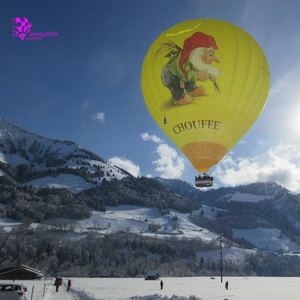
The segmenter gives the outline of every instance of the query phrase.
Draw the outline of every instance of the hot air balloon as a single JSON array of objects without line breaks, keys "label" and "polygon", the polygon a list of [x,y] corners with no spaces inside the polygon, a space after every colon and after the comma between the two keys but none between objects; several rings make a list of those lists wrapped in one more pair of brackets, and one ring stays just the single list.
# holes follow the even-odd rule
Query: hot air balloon
[{"label": "hot air balloon", "polygon": [[204,175],[196,176],[196,186],[211,186],[213,178],[206,174],[210,168],[216,165],[249,129],[256,120],[264,107],[269,91],[270,75],[268,63],[262,49],[254,39],[246,32],[240,28],[227,22],[213,19],[196,19],[179,23],[162,33],[150,46],[143,63],[141,83],[145,103],[152,117],[164,132],[176,145],[189,160],[198,172],[204,172]]}]

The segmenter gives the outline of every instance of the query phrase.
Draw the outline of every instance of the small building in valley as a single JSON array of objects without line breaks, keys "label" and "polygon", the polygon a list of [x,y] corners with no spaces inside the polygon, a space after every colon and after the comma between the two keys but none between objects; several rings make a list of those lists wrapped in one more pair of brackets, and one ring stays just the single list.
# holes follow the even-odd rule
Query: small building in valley
[{"label": "small building in valley", "polygon": [[38,270],[25,265],[20,265],[16,266],[10,266],[6,268],[0,269],[0,279],[5,280],[29,280],[40,279],[45,276],[44,275],[41,271]]},{"label": "small building in valley", "polygon": [[158,272],[151,271],[149,272],[148,272],[145,278],[145,280],[155,280],[159,279],[160,276],[159,276]]}]

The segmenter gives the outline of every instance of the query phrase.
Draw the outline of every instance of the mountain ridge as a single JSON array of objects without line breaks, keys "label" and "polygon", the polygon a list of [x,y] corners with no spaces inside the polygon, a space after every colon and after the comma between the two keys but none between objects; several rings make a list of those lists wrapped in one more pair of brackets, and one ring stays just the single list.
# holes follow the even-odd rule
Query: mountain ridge
[{"label": "mountain ridge", "polygon": [[107,181],[116,178],[120,179],[130,175],[129,173],[117,167],[106,162],[99,156],[71,141],[62,141],[41,136],[21,128],[3,119],[0,119],[0,170],[12,178],[23,183],[30,181],[34,187],[35,183],[31,181],[33,180],[49,176],[49,179],[60,174],[72,174],[81,177],[86,181],[96,186],[100,184],[104,177]]}]

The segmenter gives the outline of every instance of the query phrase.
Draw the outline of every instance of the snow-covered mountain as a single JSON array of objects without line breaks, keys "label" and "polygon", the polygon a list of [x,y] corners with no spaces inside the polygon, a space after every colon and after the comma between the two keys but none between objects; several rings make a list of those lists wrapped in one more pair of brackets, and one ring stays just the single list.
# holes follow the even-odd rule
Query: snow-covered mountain
[{"label": "snow-covered mountain", "polygon": [[[250,246],[269,251],[298,252],[300,249],[300,195],[292,193],[283,187],[275,183],[255,183],[247,185],[234,187],[222,188],[215,190],[209,190],[204,192],[196,189],[193,186],[179,180],[159,179],[158,180],[179,195],[201,202],[202,206],[199,213],[193,212],[192,216],[193,222],[200,226],[208,229],[214,232],[222,232],[228,237],[242,244],[246,247]],[[205,206],[213,207],[216,218],[212,221]]]},{"label": "snow-covered mountain", "polygon": [[171,208],[186,214],[193,209],[199,208],[199,204],[194,201],[171,192],[168,188],[153,179],[143,177],[135,178],[127,172],[106,162],[102,158],[72,142],[49,139],[27,131],[0,118],[0,204],[4,205],[0,210],[0,216],[2,211],[3,217],[21,222],[28,218],[32,222],[41,223],[52,218],[59,218],[82,219],[92,216],[92,210],[105,211],[106,206],[115,206],[127,204],[144,206],[159,210],[159,214],[168,213]]},{"label": "snow-covered mountain", "polygon": [[291,253],[300,251],[300,196],[292,193],[275,183],[260,183],[214,190],[200,191],[189,184],[180,180],[152,179],[144,177],[135,178],[125,171],[104,161],[101,157],[81,147],[74,142],[49,139],[27,131],[0,118],[0,228],[9,234],[15,228],[29,224],[28,230],[36,230],[55,231],[66,240],[81,241],[92,234],[98,237],[117,235],[124,231],[138,239],[154,238],[167,243],[168,239],[177,240],[197,240],[214,246],[212,250],[203,245],[206,257],[217,256],[215,249],[218,237],[222,234],[230,257],[246,257],[240,249],[245,247],[246,254],[255,253],[255,248],[275,252]]},{"label": "snow-covered mountain", "polygon": [[100,185],[104,178],[109,181],[114,178],[121,179],[129,175],[128,173],[121,169],[104,161],[101,157],[81,147],[75,143],[70,141],[63,141],[47,138],[25,130],[3,119],[0,119],[0,175],[9,175],[16,180],[25,184],[37,187],[61,187],[69,189],[74,192],[78,192],[82,190]]}]

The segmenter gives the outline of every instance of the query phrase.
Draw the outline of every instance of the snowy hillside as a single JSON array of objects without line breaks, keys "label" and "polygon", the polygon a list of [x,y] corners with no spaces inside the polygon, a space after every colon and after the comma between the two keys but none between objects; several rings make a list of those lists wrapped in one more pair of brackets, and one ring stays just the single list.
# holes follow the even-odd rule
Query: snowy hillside
[{"label": "snowy hillside", "polygon": [[28,163],[29,165],[32,161],[39,164],[39,159],[43,158],[47,156],[55,155],[58,159],[63,157],[76,151],[80,151],[75,143],[67,141],[59,141],[43,137],[25,130],[17,126],[2,119],[0,119],[0,141],[3,154],[1,158],[2,162],[10,163],[15,165],[23,163]]},{"label": "snowy hillside", "polygon": [[28,182],[25,183],[26,185],[31,186],[38,188],[47,188],[45,187],[54,188],[66,188],[75,193],[81,192],[82,190],[91,188],[96,186],[97,185],[86,182],[82,177],[76,175],[68,174],[59,174],[58,176],[54,177],[50,176],[46,176],[38,179],[32,180]]},{"label": "snowy hillside", "polygon": [[247,240],[260,249],[264,249],[268,250],[275,251],[281,250],[285,252],[292,252],[300,250],[300,246],[292,241],[279,230],[274,228],[257,228],[253,229],[233,229],[233,237],[243,238]]},{"label": "snowy hillside", "polygon": [[199,215],[199,214],[203,216],[204,217],[215,220],[217,216],[218,212],[226,212],[226,210],[224,209],[213,207],[208,206],[203,204],[200,209],[196,210],[195,210],[191,213],[194,215]]},{"label": "snowy hillside", "polygon": [[[101,158],[93,153],[82,148],[73,142],[50,139],[25,130],[0,118],[0,176],[4,175],[5,171],[9,171],[10,175],[17,180],[36,187],[64,187],[76,192],[96,185],[100,185],[104,178],[109,181],[112,179],[121,179],[129,175],[128,173],[106,162]],[[68,174],[68,176],[57,176],[62,174]]]},{"label": "snowy hillside", "polygon": [[271,198],[270,196],[260,195],[256,195],[248,193],[235,192],[234,194],[230,194],[226,196],[226,200],[229,201],[241,202],[245,202],[256,203]]},{"label": "snowy hillside", "polygon": [[[218,235],[196,225],[189,220],[189,214],[179,213],[171,210],[170,214],[163,215],[155,209],[129,205],[122,205],[117,207],[107,207],[106,212],[101,212],[93,211],[92,216],[88,219],[70,223],[75,232],[80,233],[85,233],[89,231],[97,232],[100,234],[109,234],[121,231],[125,231],[146,236],[153,236],[159,238],[166,238],[170,237],[183,238],[201,238],[202,240],[209,241],[216,239]],[[47,220],[48,225],[68,224],[71,220],[61,219]]]}]

